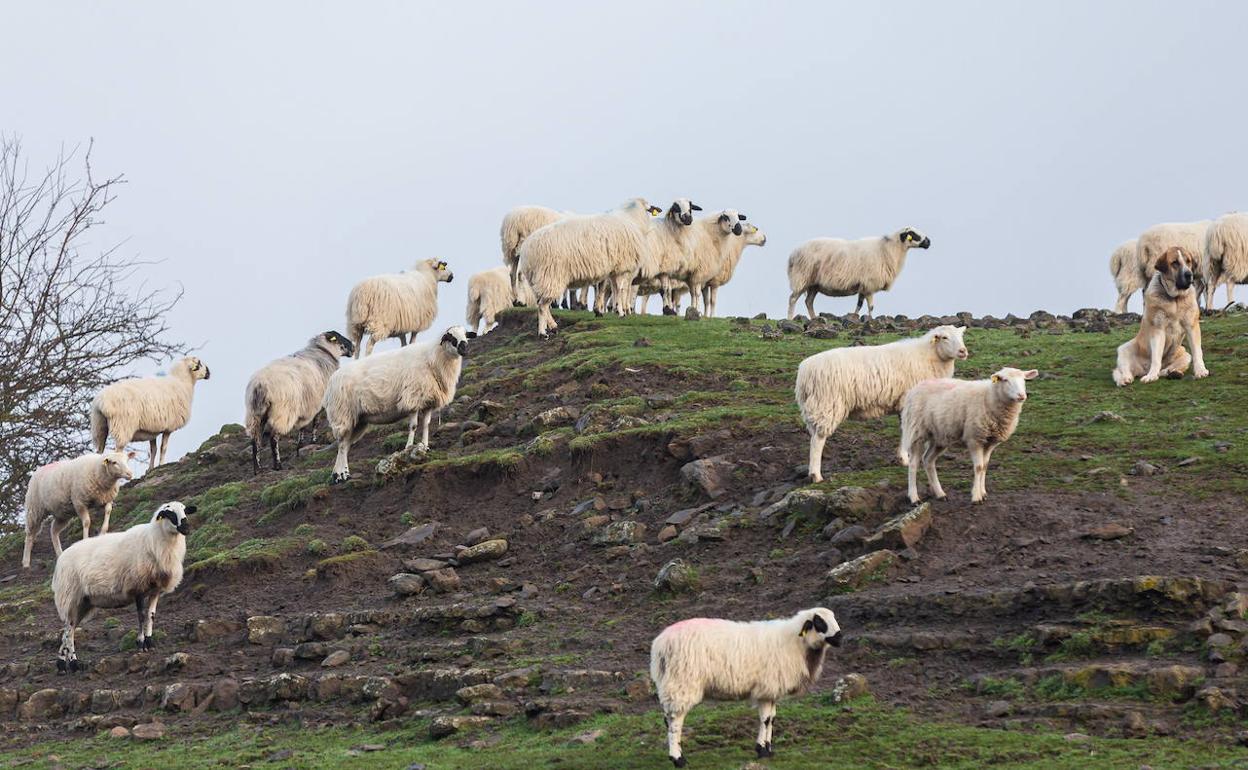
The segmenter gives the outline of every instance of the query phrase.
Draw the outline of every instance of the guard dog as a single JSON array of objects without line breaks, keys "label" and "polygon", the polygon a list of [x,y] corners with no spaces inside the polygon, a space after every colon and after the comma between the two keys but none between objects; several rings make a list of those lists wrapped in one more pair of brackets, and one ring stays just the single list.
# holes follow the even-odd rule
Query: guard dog
[{"label": "guard dog", "polygon": [[[1180,379],[1194,360],[1194,377],[1198,379],[1210,375],[1204,363],[1199,322],[1200,315],[1194,284],[1195,256],[1174,245],[1161,254],[1154,266],[1156,271],[1145,292],[1145,307],[1139,331],[1135,337],[1118,348],[1117,363],[1112,376],[1118,386],[1129,385],[1137,376],[1145,383],[1154,382],[1163,376]],[[1182,344],[1184,333],[1192,350],[1190,355]]]}]

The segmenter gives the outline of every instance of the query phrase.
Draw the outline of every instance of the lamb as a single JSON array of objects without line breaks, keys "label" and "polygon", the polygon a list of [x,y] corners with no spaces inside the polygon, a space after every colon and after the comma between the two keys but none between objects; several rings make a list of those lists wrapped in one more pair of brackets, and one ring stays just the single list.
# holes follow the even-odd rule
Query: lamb
[{"label": "lamb", "polygon": [[951,379],[933,379],[920,382],[906,394],[901,411],[901,440],[898,452],[902,464],[907,465],[909,500],[918,504],[917,475],[920,460],[924,466],[931,492],[938,500],[946,497],[936,473],[936,460],[949,448],[956,445],[965,445],[973,463],[972,503],[980,503],[986,496],[986,469],[994,449],[1010,438],[1016,429],[1023,404],[1027,399],[1026,382],[1039,376],[1037,371],[1006,367],[996,372],[988,380],[966,381]]},{"label": "lamb", "polygon": [[1203,253],[1202,267],[1205,275],[1206,308],[1212,308],[1214,291],[1219,283],[1226,282],[1226,304],[1233,304],[1233,284],[1248,282],[1248,213],[1231,213],[1216,219],[1207,229]]},{"label": "lamb", "polygon": [[259,474],[259,444],[267,435],[274,470],[282,470],[279,440],[297,431],[296,459],[302,447],[304,429],[316,420],[330,376],[338,369],[340,356],[350,357],[355,349],[352,342],[336,331],[327,331],[312,338],[302,350],[269,363],[254,374],[246,387],[244,403],[245,412],[244,425],[251,442],[253,473]]},{"label": "lamb", "polygon": [[906,227],[890,235],[849,241],[833,238],[818,238],[807,241],[796,248],[789,257],[788,272],[791,289],[787,318],[794,319],[797,298],[805,291],[808,316],[814,319],[814,297],[820,293],[834,297],[858,295],[855,313],[859,312],[865,299],[868,306],[868,318],[873,312],[873,296],[875,292],[890,290],[903,266],[910,248],[928,249],[931,243],[929,238],[915,229]]},{"label": "lamb", "polygon": [[377,341],[397,336],[403,346],[415,341],[415,335],[431,327],[437,312],[438,282],[451,282],[454,278],[445,261],[428,259],[418,261],[411,270],[400,273],[374,276],[357,283],[349,294],[347,310],[347,333],[355,348],[354,356],[358,359],[361,354],[361,343],[366,332],[370,338],[364,355],[371,355]]},{"label": "lamb", "polygon": [[[149,441],[149,467],[155,467],[164,463],[171,433],[184,427],[190,419],[192,402],[196,382],[210,379],[210,370],[199,358],[192,356],[181,359],[173,365],[167,377],[135,378],[120,381],[107,386],[96,395],[90,406],[90,425],[95,452],[103,453],[108,436],[112,437],[115,449],[122,449],[134,440]],[[159,454],[157,458],[157,436],[161,438]]]},{"label": "lamb", "polygon": [[766,245],[766,236],[759,228],[752,224],[743,225],[743,236],[729,239],[722,254],[720,271],[703,289],[704,299],[703,303],[708,317],[716,317],[717,296],[719,287],[730,281],[742,255],[744,248],[751,245],[762,246]]},{"label": "lamb", "polygon": [[[649,217],[661,212],[642,198],[633,198],[612,211],[600,214],[568,216],[545,226],[530,235],[520,247],[520,270],[532,288],[538,308],[538,335],[543,338],[557,327],[549,306],[560,299],[567,288],[609,280],[617,298],[617,313],[622,316],[626,311],[626,303],[619,300],[630,297],[630,284],[647,258]],[[605,306],[605,294],[598,291],[595,301],[595,311],[602,312]]]},{"label": "lamb", "polygon": [[868,419],[899,412],[907,390],[925,379],[952,376],[955,360],[965,360],[969,355],[962,339],[966,327],[937,326],[921,337],[899,340],[885,345],[835,348],[808,357],[799,364],[795,389],[796,400],[810,436],[808,472],[814,482],[822,481],[821,465],[823,449],[827,439],[846,418]]},{"label": "lamb", "polygon": [[717,214],[702,218],[695,224],[693,250],[686,271],[679,276],[689,285],[691,297],[690,303],[697,310],[700,301],[705,312],[709,295],[705,290],[708,284],[720,275],[726,260],[730,242],[743,234],[745,215],[733,209],[725,209]]},{"label": "lamb", "polygon": [[759,758],[773,756],[772,737],[777,700],[800,692],[820,679],[827,647],[842,645],[842,632],[831,610],[820,607],[800,611],[789,619],[747,622],[705,618],[688,619],[666,627],[652,642],[650,669],[667,727],[668,755],[678,769],[688,764],[679,744],[686,714],[706,697],[722,700],[750,699],[758,708],[760,724],[755,749]]},{"label": "lamb", "polygon": [[331,483],[338,484],[350,479],[348,457],[351,445],[360,439],[371,424],[385,424],[407,417],[409,429],[406,449],[413,445],[417,423],[421,423],[422,437],[416,449],[423,453],[429,448],[429,424],[434,411],[448,405],[454,398],[464,358],[467,354],[467,340],[477,335],[458,326],[451,326],[438,341],[410,346],[371,357],[339,370],[330,377],[323,403],[330,428],[339,445]]},{"label": "lamb", "polygon": [[476,332],[483,321],[485,326],[479,333],[489,332],[495,325],[497,315],[514,304],[525,305],[534,305],[533,291],[522,277],[518,282],[519,292],[514,292],[508,274],[508,268],[504,266],[487,270],[474,274],[468,281],[467,327]]},{"label": "lamb", "polygon": [[1110,271],[1119,294],[1114,309],[1114,313],[1122,313],[1126,312],[1129,299],[1133,292],[1144,289],[1143,275],[1136,261],[1137,239],[1131,239],[1119,245],[1112,253],[1110,259]]},{"label": "lamb", "polygon": [[519,293],[518,280],[519,254],[520,246],[529,235],[544,226],[558,220],[568,214],[545,207],[533,205],[526,205],[513,208],[504,216],[500,228],[500,239],[504,265],[508,267],[509,283],[513,292]]},{"label": "lamb", "polygon": [[103,518],[99,533],[107,534],[112,506],[123,481],[134,478],[128,462],[135,457],[135,453],[118,451],[105,454],[88,454],[72,460],[55,462],[37,469],[31,477],[25,498],[25,540],[22,567],[29,569],[34,542],[46,521],[51,518],[51,536],[54,552],[59,557],[62,552],[60,534],[76,514],[82,525],[83,539],[90,537],[90,512],[92,508],[103,508]]},{"label": "lamb", "polygon": [[[1155,272],[1155,265],[1168,248],[1176,246],[1182,249],[1185,254],[1194,255],[1203,262],[1201,256],[1204,252],[1206,232],[1210,224],[1210,219],[1192,222],[1164,223],[1147,228],[1137,239],[1136,260],[1137,280],[1140,288],[1146,291],[1150,280]],[[1201,264],[1196,271],[1198,282],[1197,296],[1199,300],[1205,281],[1205,268]]]},{"label": "lamb", "polygon": [[58,672],[75,672],[83,668],[77,658],[74,639],[76,627],[87,620],[99,608],[118,608],[134,602],[139,618],[137,645],[140,650],[153,650],[153,625],[157,604],[161,595],[170,593],[181,583],[189,524],[187,517],[195,508],[175,501],[162,504],[148,523],[136,525],[125,531],[80,541],[67,548],[57,561],[51,583],[56,607],[64,626],[57,662]]},{"label": "lamb", "polygon": [[[663,315],[676,315],[672,298],[673,278],[685,275],[688,271],[688,264],[694,256],[695,234],[693,213],[703,209],[686,198],[678,198],[671,205],[663,218],[653,223],[647,234],[649,247],[638,271],[638,279],[644,282],[657,281],[663,300]],[[633,304],[631,295],[624,298],[624,304],[631,308]]]}]

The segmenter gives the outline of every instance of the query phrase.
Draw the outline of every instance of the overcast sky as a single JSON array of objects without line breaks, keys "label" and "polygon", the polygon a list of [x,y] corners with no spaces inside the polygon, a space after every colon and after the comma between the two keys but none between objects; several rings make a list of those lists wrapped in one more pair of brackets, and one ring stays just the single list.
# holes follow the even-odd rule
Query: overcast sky
[{"label": "overcast sky", "polygon": [[[126,253],[163,262],[149,270],[148,282],[187,290],[171,324],[177,337],[198,345],[214,376],[197,390],[193,420],[172,438],[171,458],[194,448],[223,423],[241,421],[243,387],[253,370],[327,328],[342,328],[346,294],[356,279],[434,256],[448,260],[458,279],[442,289],[437,329],[463,319],[467,276],[500,263],[498,221],[510,206],[529,202],[590,213],[638,194],[660,203],[685,195],[708,209],[738,207],[768,233],[767,247],[747,250],[734,282],[720,292],[720,314],[783,314],[788,290],[784,263],[793,246],[813,236],[863,237],[914,225],[932,237],[932,249],[913,252],[893,291],[876,296],[877,313],[1025,313],[1111,305],[1115,294],[1106,264],[1112,248],[1154,222],[1213,217],[1246,205],[1248,106],[1243,84],[1248,4],[1199,2],[853,2],[384,3],[380,2],[45,3],[6,3],[0,59],[0,130],[22,137],[29,160],[42,166],[58,149],[94,139],[96,173],[127,176],[99,242],[126,239]],[[817,310],[848,312],[854,300],[821,298]]]}]

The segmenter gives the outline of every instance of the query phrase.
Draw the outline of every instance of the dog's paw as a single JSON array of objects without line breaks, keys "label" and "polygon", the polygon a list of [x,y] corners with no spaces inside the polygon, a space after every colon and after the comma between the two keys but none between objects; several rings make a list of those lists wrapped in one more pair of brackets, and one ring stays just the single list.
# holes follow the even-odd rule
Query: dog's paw
[{"label": "dog's paw", "polygon": [[1194,371],[1194,379],[1201,379],[1209,376],[1210,372],[1204,368],[1199,368]]},{"label": "dog's paw", "polygon": [[1149,383],[1156,382],[1159,378],[1159,374],[1146,374],[1139,379],[1143,383]]}]

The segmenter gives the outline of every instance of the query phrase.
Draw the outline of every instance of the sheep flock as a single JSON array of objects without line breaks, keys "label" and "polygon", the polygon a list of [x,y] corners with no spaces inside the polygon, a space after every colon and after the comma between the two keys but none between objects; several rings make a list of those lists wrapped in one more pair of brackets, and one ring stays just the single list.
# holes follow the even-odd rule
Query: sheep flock
[{"label": "sheep flock", "polygon": [[[489,333],[512,306],[531,307],[540,339],[558,331],[554,310],[585,305],[599,316],[646,314],[648,297],[658,295],[663,315],[678,315],[687,297],[686,321],[715,316],[718,290],[731,282],[747,246],[765,247],[768,238],[752,219],[736,207],[704,208],[686,196],[656,199],[634,196],[605,211],[589,214],[526,204],[506,212],[499,229],[502,263],[468,279],[466,325],[443,325],[429,342],[415,339],[436,324],[440,284],[454,279],[445,259],[421,258],[404,271],[361,277],[346,296],[345,331],[320,332],[299,349],[256,369],[243,394],[244,426],[251,441],[253,474],[261,473],[260,452],[267,443],[274,471],[281,471],[280,441],[297,435],[296,455],[322,419],[338,448],[330,480],[337,485],[350,480],[349,451],[371,425],[403,422],[408,431],[406,452],[425,453],[430,449],[430,420],[451,401],[477,335]],[[130,443],[149,441],[148,466],[163,463],[171,434],[188,424],[196,387],[211,376],[206,363],[191,355],[172,364],[166,377],[122,379],[100,390],[89,407],[93,453],[74,458],[51,458],[30,478],[25,508],[26,540],[21,566],[29,569],[37,535],[50,520],[55,564],[51,588],[64,626],[56,664],[62,673],[79,671],[74,632],[97,608],[133,604],[139,609],[138,645],[150,649],[156,603],[179,586],[193,509],[173,500],[157,507],[149,521],[119,533],[108,533],[109,515],[119,487],[132,477]],[[988,460],[1019,427],[1027,388],[1041,373],[1007,367],[979,381],[957,379],[954,367],[969,356],[964,326],[934,326],[921,335],[878,345],[838,346],[810,356],[793,370],[794,399],[809,434],[806,472],[813,483],[823,480],[823,448],[843,421],[899,414],[902,438],[896,454],[907,468],[909,499],[919,503],[918,470],[924,468],[931,497],[945,499],[935,463],[949,448],[966,447],[974,468],[970,502],[985,500]],[[679,768],[686,764],[680,741],[685,714],[706,697],[753,700],[759,710],[758,757],[770,757],[776,702],[817,682],[829,647],[840,646],[842,631],[830,609],[812,608],[783,619],[743,622],[712,618],[688,618],[661,631],[651,645],[651,673],[667,727],[668,758]],[[1232,213],[1213,219],[1152,225],[1113,249],[1109,263],[1116,290],[1115,312],[1123,314],[1133,293],[1149,289],[1167,251],[1177,247],[1194,258],[1189,300],[1212,312],[1216,287],[1225,285],[1228,304],[1235,284],[1248,281],[1248,214]],[[895,286],[912,249],[932,249],[931,237],[908,226],[866,238],[816,237],[795,245],[787,260],[789,320],[802,296],[811,320],[816,296],[855,297],[869,324],[876,295]],[[83,538],[62,551],[60,533],[77,518]],[[91,509],[102,512],[98,535],[91,537]],[[375,352],[375,345],[397,337],[398,348]]]}]

